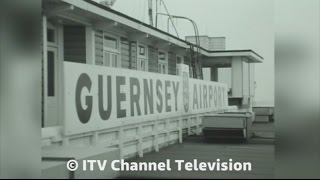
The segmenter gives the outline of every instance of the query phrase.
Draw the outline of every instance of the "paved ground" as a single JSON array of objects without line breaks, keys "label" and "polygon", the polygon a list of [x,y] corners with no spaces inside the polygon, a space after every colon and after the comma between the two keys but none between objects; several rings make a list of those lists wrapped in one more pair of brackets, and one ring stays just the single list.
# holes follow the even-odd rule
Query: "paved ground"
[{"label": "paved ground", "polygon": [[207,172],[195,171],[191,172],[185,171],[177,171],[177,167],[173,162],[171,165],[173,171],[159,172],[122,172],[120,178],[193,178],[197,179],[202,178],[273,178],[274,152],[274,138],[273,124],[267,123],[254,124],[254,129],[256,137],[251,140],[247,143],[227,142],[208,142],[201,136],[193,136],[185,138],[183,143],[170,146],[161,150],[157,153],[150,153],[145,155],[144,158],[138,158],[129,160],[129,161],[142,162],[161,162],[166,160],[164,159],[178,160],[193,161],[193,159],[198,159],[198,161],[207,162],[215,162],[217,158],[224,160],[233,159],[233,161],[248,162],[252,163],[252,172],[227,172],[205,171]]}]

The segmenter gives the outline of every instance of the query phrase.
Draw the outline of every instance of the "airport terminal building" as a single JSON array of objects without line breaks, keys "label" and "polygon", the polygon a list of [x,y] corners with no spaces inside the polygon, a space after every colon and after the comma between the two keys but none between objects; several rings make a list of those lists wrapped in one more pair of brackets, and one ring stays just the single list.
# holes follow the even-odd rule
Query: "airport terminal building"
[{"label": "airport terminal building", "polygon": [[[252,111],[252,103],[254,99],[254,63],[261,63],[264,59],[252,50],[225,50],[225,39],[205,36],[191,36],[182,39],[116,11],[106,6],[90,0],[44,0],[43,4],[42,29],[42,50],[43,54],[42,69],[42,126],[43,176],[52,177],[57,174],[58,160],[64,159],[96,157],[104,153],[110,159],[128,158],[136,156],[142,157],[145,152],[156,151],[165,146],[182,141],[184,135],[198,134],[202,133],[202,116],[209,114],[215,114],[230,111]],[[231,73],[229,86],[225,83],[219,81],[219,68],[229,68]],[[203,73],[203,68],[210,68],[210,79],[205,79]],[[198,37],[201,47],[194,43]],[[60,173],[62,177],[67,175]]]}]

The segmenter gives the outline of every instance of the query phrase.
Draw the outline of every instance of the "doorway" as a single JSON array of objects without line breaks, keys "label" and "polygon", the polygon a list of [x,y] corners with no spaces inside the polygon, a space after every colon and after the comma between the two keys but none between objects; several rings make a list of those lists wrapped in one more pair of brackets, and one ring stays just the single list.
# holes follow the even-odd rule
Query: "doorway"
[{"label": "doorway", "polygon": [[46,72],[47,76],[46,83],[47,88],[46,97],[46,106],[47,114],[46,112],[45,125],[46,127],[51,126],[57,126],[58,118],[58,75],[58,48],[54,47],[48,47],[47,52],[47,65]]},{"label": "doorway", "polygon": [[46,58],[44,58],[44,65],[43,69],[44,77],[44,119],[42,126],[47,127],[59,126],[59,105],[58,107],[59,101],[59,71],[60,67],[59,52],[59,47],[58,28],[52,24],[48,22],[47,25],[47,39]]}]

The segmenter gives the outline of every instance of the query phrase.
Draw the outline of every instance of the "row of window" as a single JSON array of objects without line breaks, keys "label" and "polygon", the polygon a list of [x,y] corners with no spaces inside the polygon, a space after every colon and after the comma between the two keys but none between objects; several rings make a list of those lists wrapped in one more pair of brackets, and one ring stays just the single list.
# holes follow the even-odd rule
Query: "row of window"
[{"label": "row of window", "polygon": [[[120,53],[121,55],[120,46],[120,41],[119,37],[113,35],[105,32],[103,32],[103,64],[104,66],[121,68],[121,62]],[[144,71],[148,71],[148,46],[143,44],[138,44],[137,49],[137,70]],[[168,57],[167,52],[159,50],[158,53],[158,72],[162,74],[168,74]],[[49,27],[47,31],[48,43],[55,43],[56,41],[56,37],[54,29],[50,28]],[[176,59],[176,63],[179,64],[183,64],[184,62],[183,56],[178,56],[177,54]],[[180,74],[180,70],[181,71],[179,66],[177,66],[176,69],[176,75]],[[192,68],[190,68],[190,76],[192,76]]]},{"label": "row of window", "polygon": [[[111,34],[103,32],[103,64],[104,66],[115,67],[121,67],[120,48],[120,39],[117,37]],[[148,71],[148,46],[143,44],[139,43],[137,47],[137,70],[144,71]],[[167,52],[159,50],[158,53],[158,72],[164,74],[168,74],[168,56]],[[181,56],[177,56],[177,64],[183,63],[183,57]],[[178,66],[176,74],[180,74],[180,70]]]}]

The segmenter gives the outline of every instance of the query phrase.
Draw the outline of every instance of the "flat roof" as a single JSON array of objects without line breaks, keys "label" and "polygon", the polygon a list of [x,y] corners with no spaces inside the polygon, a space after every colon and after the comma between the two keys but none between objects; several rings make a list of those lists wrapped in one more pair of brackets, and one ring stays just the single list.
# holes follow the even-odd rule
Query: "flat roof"
[{"label": "flat roof", "polygon": [[201,52],[205,55],[209,57],[237,57],[241,56],[242,57],[246,57],[249,62],[252,63],[260,63],[263,61],[263,57],[258,54],[252,50],[234,50],[216,51],[210,51],[203,49],[204,52]]}]

